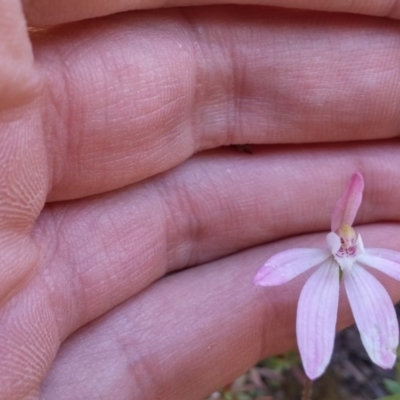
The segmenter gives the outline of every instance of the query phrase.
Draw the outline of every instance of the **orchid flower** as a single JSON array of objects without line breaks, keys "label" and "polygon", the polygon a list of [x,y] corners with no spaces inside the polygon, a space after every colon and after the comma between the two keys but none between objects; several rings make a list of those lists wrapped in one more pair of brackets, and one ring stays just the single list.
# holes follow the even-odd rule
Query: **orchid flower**
[{"label": "orchid flower", "polygon": [[299,248],[283,251],[271,257],[261,268],[256,275],[253,282],[261,286],[274,286],[286,283],[312,267],[318,266],[302,289],[298,303],[296,327],[298,345],[305,372],[310,379],[315,379],[322,375],[330,361],[333,350],[339,298],[339,289],[341,281],[343,282],[355,321],[358,327],[363,344],[372,361],[383,368],[392,368],[395,362],[399,336],[398,322],[392,301],[382,284],[363,267],[367,266],[380,271],[395,279],[400,281],[400,253],[392,250],[382,249],[365,249],[360,235],[356,235],[352,225],[362,200],[364,181],[362,175],[357,172],[352,175],[351,180],[344,194],[335,205],[331,220],[331,231],[326,237],[328,249]]}]

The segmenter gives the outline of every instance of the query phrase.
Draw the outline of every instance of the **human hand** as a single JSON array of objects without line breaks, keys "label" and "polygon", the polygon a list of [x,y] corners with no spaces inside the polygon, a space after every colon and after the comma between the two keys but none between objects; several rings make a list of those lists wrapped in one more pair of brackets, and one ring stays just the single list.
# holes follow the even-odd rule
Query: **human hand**
[{"label": "human hand", "polygon": [[[289,11],[260,7],[227,6],[140,11],[89,19],[136,7],[102,3],[95,11],[88,3],[25,3],[27,16],[32,25],[63,22],[84,18],[88,19],[48,30],[35,30],[28,39],[19,5],[11,0],[0,2],[0,31],[1,141],[0,229],[2,264],[0,271],[0,399],[199,399],[231,380],[261,358],[295,347],[294,321],[297,298],[306,276],[283,287],[264,290],[250,284],[257,269],[270,255],[284,248],[321,245],[329,228],[330,213],[352,172],[360,169],[367,183],[358,221],[365,244],[400,250],[399,207],[399,128],[400,30],[398,21],[363,16]],[[352,322],[347,300],[343,299],[338,319],[341,328]],[[219,146],[255,142],[252,155]],[[400,284],[380,276],[396,302]]]}]

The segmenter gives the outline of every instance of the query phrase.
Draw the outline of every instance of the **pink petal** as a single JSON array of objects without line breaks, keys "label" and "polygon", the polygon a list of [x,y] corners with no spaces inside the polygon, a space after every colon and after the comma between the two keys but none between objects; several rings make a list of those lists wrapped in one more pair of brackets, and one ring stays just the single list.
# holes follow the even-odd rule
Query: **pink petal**
[{"label": "pink petal", "polygon": [[293,279],[310,268],[322,263],[328,258],[331,257],[330,251],[326,249],[298,248],[300,249],[292,249],[281,252],[271,257],[259,270],[253,280],[254,284],[262,286],[273,286],[285,283]]},{"label": "pink petal", "polygon": [[297,341],[305,372],[310,379],[315,379],[322,375],[326,368],[331,358],[334,343],[339,295],[339,267],[333,259],[329,259],[320,266],[305,284],[300,296],[297,311],[296,332],[297,330]]},{"label": "pink petal", "polygon": [[362,176],[358,171],[352,175],[349,185],[348,185],[344,194],[338,201],[336,205],[332,214],[331,223],[331,231],[335,232],[341,227],[345,225],[352,225],[362,200],[362,195],[364,187],[364,181]]},{"label": "pink petal", "polygon": [[357,262],[375,269],[380,271],[393,278],[400,281],[400,253],[392,250],[384,249],[367,249],[365,253],[357,256]]},{"label": "pink petal", "polygon": [[391,299],[382,284],[362,267],[356,263],[353,266],[352,270],[344,271],[343,275],[345,287],[354,317],[360,333],[363,344],[372,361],[383,368],[392,368],[396,359],[396,351],[399,339],[399,331],[397,317]]}]

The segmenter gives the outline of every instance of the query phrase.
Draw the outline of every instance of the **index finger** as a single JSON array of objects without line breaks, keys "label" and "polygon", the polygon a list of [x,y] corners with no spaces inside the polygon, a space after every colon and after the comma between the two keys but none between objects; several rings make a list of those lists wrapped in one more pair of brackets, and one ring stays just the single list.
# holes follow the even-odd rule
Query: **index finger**
[{"label": "index finger", "polygon": [[[166,7],[197,6],[201,5],[224,4],[232,4],[233,2],[229,0],[122,0],[115,1],[105,0],[84,1],[77,0],[24,0],[23,2],[29,24],[37,26],[57,24],[108,15],[131,10],[150,9]],[[397,19],[400,17],[400,2],[396,0],[388,0],[374,1],[356,0],[352,1],[342,0],[335,0],[327,2],[321,2],[317,0],[236,0],[235,3],[240,4],[274,6],[312,10],[336,12],[343,12],[379,16],[384,16]]]},{"label": "index finger", "polygon": [[335,16],[253,8],[244,10],[234,7],[193,8],[182,12],[176,9],[162,12],[127,13],[101,19],[72,24],[50,30],[47,35],[36,36],[33,41],[37,65],[45,78],[47,93],[44,120],[44,126],[53,186],[48,200],[62,200],[81,197],[119,188],[169,169],[201,150],[227,145],[246,143],[293,143],[367,140],[394,137],[399,135],[400,32],[398,23],[369,17]]}]

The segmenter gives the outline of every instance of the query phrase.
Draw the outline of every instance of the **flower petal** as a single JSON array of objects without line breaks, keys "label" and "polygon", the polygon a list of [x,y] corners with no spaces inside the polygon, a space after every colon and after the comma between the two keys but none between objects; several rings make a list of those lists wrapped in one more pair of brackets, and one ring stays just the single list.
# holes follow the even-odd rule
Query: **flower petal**
[{"label": "flower petal", "polygon": [[348,271],[344,271],[343,278],[347,294],[356,323],[360,332],[361,338],[365,348],[372,361],[383,368],[392,368],[396,359],[396,351],[399,339],[399,329],[396,314],[391,300],[386,290],[380,282],[368,272],[358,264],[354,264],[352,270]]},{"label": "flower petal", "polygon": [[298,249],[292,249],[281,252],[271,257],[259,270],[253,280],[254,284],[262,286],[273,286],[285,283],[293,279],[310,268],[322,263],[324,261],[331,256],[330,250],[324,249],[300,248]]},{"label": "flower petal", "polygon": [[356,255],[362,254],[365,253],[365,249],[361,235],[359,234],[357,238],[356,245]]},{"label": "flower petal", "polygon": [[331,223],[331,231],[335,232],[341,227],[345,225],[352,225],[362,200],[362,195],[364,187],[364,181],[362,175],[358,172],[353,174],[344,194],[337,202],[332,214]]},{"label": "flower petal", "polygon": [[326,238],[326,240],[327,244],[329,249],[330,249],[332,254],[335,255],[339,250],[341,246],[341,241],[339,236],[334,232],[329,232]]},{"label": "flower petal", "polygon": [[400,253],[392,250],[384,249],[367,249],[365,253],[357,256],[357,262],[370,267],[378,270],[395,279],[400,281]]},{"label": "flower petal", "polygon": [[300,296],[297,311],[296,332],[297,330],[297,341],[305,372],[310,379],[316,379],[324,372],[331,358],[334,343],[339,295],[339,267],[333,259],[329,259],[321,265],[305,284]]}]

